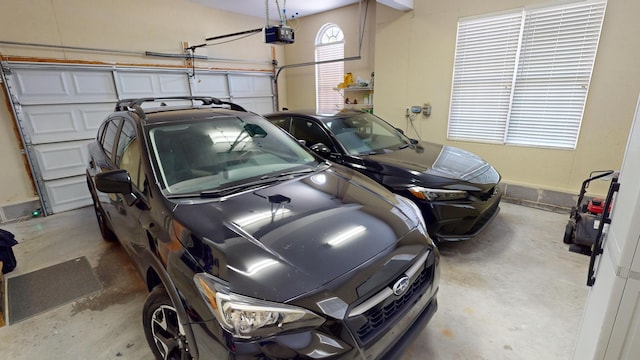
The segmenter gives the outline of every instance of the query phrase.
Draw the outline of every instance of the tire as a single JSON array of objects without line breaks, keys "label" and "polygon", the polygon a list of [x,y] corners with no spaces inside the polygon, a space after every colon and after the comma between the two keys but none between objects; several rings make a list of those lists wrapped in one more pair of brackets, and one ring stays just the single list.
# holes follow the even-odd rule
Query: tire
[{"label": "tire", "polygon": [[565,231],[563,239],[563,242],[566,244],[572,244],[574,243],[573,239],[574,225],[570,222],[568,223],[567,223],[565,227]]},{"label": "tire", "polygon": [[106,241],[111,242],[117,241],[117,238],[115,234],[111,229],[108,224],[106,217],[106,215],[100,206],[99,201],[92,186],[92,183],[87,175],[87,186],[91,195],[93,203],[93,207],[100,230],[102,238]]},{"label": "tire", "polygon": [[116,235],[112,231],[107,222],[105,213],[96,202],[94,199],[94,209],[97,220],[100,230],[102,237],[105,241],[112,242],[116,241],[117,239]]},{"label": "tire", "polygon": [[177,359],[191,359],[183,329],[178,320],[178,316],[175,307],[163,286],[160,285],[154,288],[148,296],[143,308],[143,327],[147,341],[156,359],[162,360]]}]

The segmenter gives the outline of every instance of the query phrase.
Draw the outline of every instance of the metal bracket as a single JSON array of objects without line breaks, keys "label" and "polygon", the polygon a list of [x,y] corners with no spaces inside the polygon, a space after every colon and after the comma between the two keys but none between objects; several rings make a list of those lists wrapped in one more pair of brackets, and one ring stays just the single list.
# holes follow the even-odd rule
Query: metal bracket
[{"label": "metal bracket", "polygon": [[610,211],[610,207],[612,203],[614,195],[619,191],[620,184],[616,175],[611,181],[606,199],[604,205],[603,211],[597,234],[592,249],[588,271],[587,286],[593,286],[595,282],[596,278],[595,274],[596,270],[596,258],[603,253],[603,241],[602,237],[605,224],[611,224]]},{"label": "metal bracket", "polygon": [[23,126],[24,122],[22,108],[13,90],[8,77],[13,73],[7,62],[3,61],[0,64],[0,78],[4,83],[6,91],[10,99],[10,105],[14,115],[20,137],[24,147],[21,151],[25,156],[27,160],[40,202],[42,208],[44,212],[45,216],[52,214],[52,210],[49,205],[48,200],[41,177],[33,149],[33,146],[29,137]]},{"label": "metal bracket", "polygon": [[4,61],[0,61],[0,66],[2,69],[2,73],[3,71],[5,75],[11,75],[12,73],[12,71],[8,64],[8,62]]}]

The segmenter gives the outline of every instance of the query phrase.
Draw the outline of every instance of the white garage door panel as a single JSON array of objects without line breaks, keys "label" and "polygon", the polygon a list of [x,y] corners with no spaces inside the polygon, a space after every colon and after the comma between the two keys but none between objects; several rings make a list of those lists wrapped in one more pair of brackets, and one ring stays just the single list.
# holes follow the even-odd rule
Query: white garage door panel
[{"label": "white garage door panel", "polygon": [[120,96],[124,99],[130,98],[151,97],[186,96],[190,95],[188,76],[183,73],[162,73],[146,72],[142,73],[124,72],[118,72],[117,76],[119,84]]},{"label": "white garage door panel", "polygon": [[85,139],[94,138],[101,123],[114,109],[114,104],[67,104],[65,105],[32,105],[23,107],[24,122],[23,126],[26,132],[30,136],[32,144],[39,144],[43,143]]},{"label": "white garage door panel", "polygon": [[54,213],[70,210],[89,205],[92,203],[90,194],[86,184],[86,178],[83,176],[77,176],[77,177],[61,179],[46,182],[45,185],[48,196],[52,205],[52,209]]},{"label": "white garage door panel", "polygon": [[[87,144],[93,140],[102,121],[112,112],[118,100],[143,97],[212,96],[225,101],[234,101],[249,110],[259,113],[273,112],[274,98],[271,75],[264,72],[244,72],[208,70],[199,71],[194,78],[189,78],[189,69],[170,69],[129,66],[125,67],[75,64],[10,62],[7,68],[7,87],[12,99],[16,99],[16,117],[34,173],[37,189],[47,215],[92,204],[84,179],[88,153]],[[190,105],[191,101],[174,101],[162,100],[168,105]],[[161,102],[143,103],[142,108],[159,107]]]},{"label": "white garage door panel", "polygon": [[94,102],[116,102],[117,98],[111,72],[107,71],[89,70],[32,69],[16,69],[15,74],[15,90],[22,105],[37,104],[52,104]]},{"label": "white garage door panel", "polygon": [[234,97],[257,96],[273,96],[272,89],[271,76],[239,75],[235,75],[229,74],[229,80],[231,92]]},{"label": "white garage door panel", "polygon": [[249,111],[255,112],[259,114],[265,114],[270,113],[274,111],[273,100],[272,98],[235,98],[234,102],[242,106]]},{"label": "white garage door panel", "polygon": [[227,83],[227,78],[226,74],[201,74],[203,75],[196,74],[196,75],[193,87],[194,87],[194,92],[193,92],[195,96],[210,96],[219,98],[224,100],[228,100],[229,94]]},{"label": "white garage door panel", "polygon": [[88,145],[92,140],[79,141],[36,145],[33,149],[39,165],[42,178],[46,181],[61,178],[74,176],[84,174],[87,165],[88,153]]}]

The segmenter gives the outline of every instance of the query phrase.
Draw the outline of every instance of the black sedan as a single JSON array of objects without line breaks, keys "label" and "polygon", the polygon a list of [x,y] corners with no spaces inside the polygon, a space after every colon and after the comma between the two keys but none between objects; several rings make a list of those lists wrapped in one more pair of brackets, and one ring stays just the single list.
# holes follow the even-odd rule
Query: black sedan
[{"label": "black sedan", "polygon": [[[436,311],[439,276],[439,252],[428,236],[419,210],[411,201],[390,192],[358,172],[322,159],[262,117],[214,98],[123,99],[101,126],[95,142],[91,144],[87,181],[102,234],[108,240],[119,240],[150,291],[142,311],[143,327],[150,347],[157,359],[362,359],[395,358],[413,337],[420,333]],[[204,103],[200,106],[164,106],[152,110],[141,106],[173,101]]]},{"label": "black sedan", "polygon": [[434,240],[445,241],[468,240],[488,225],[498,212],[502,193],[499,185],[500,175],[491,165],[476,155],[459,148],[410,139],[400,130],[378,117],[367,112],[345,110],[331,114],[317,114],[313,112],[301,112],[287,111],[269,114],[265,117],[303,142],[311,149],[323,157],[361,172],[397,194],[404,196],[414,201],[422,211],[430,235]]}]

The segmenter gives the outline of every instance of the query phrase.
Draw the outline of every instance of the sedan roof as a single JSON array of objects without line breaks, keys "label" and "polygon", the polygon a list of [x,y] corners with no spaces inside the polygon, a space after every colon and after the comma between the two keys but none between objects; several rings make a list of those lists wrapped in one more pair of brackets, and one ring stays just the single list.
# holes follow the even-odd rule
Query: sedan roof
[{"label": "sedan roof", "polygon": [[300,115],[312,117],[324,122],[325,121],[337,118],[349,117],[364,113],[363,111],[346,109],[348,110],[337,110],[333,112],[318,112],[315,110],[310,110],[305,109],[301,110],[286,110],[263,115],[268,118],[277,115]]}]

